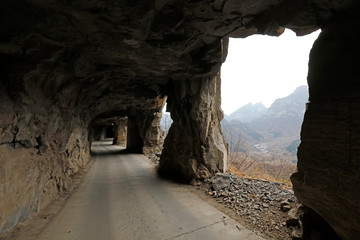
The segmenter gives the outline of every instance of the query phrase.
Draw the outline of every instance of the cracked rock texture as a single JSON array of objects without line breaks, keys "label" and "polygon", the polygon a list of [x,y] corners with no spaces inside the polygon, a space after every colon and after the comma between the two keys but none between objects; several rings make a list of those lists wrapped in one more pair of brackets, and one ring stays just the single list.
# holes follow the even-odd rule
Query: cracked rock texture
[{"label": "cracked rock texture", "polygon": [[[222,118],[219,73],[222,62],[226,60],[228,37],[245,37],[255,34],[280,35],[286,27],[304,36],[320,27],[326,30],[318,43],[318,53],[313,52],[309,80],[311,100],[302,133],[304,143],[300,146],[299,171],[293,178],[296,194],[335,228],[339,235],[345,239],[352,239],[356,232],[358,216],[350,218],[355,225],[345,227],[340,217],[335,217],[341,203],[349,210],[358,203],[353,197],[355,187],[359,181],[356,162],[356,110],[352,111],[351,117],[338,98],[355,99],[359,97],[357,85],[358,80],[357,39],[352,34],[357,33],[359,19],[356,13],[359,8],[357,1],[321,0],[219,0],[197,1],[157,0],[135,1],[83,0],[64,1],[54,0],[19,0],[2,2],[0,10],[0,174],[0,232],[7,231],[42,209],[60,194],[71,188],[71,176],[89,161],[89,145],[102,131],[96,121],[117,117],[128,117],[126,146],[128,151],[134,152],[157,153],[161,141],[159,123],[160,113],[166,99],[174,122],[166,139],[160,163],[161,169],[167,173],[180,175],[184,180],[205,179],[217,172],[226,170],[226,147],[219,124]],[[308,127],[314,126],[318,129],[338,129],[339,138],[326,138],[326,132],[312,137]],[[351,152],[345,142],[347,131],[337,125],[345,115],[351,134]],[[339,179],[339,197],[331,196],[337,192],[323,186],[328,179]],[[332,118],[321,117],[312,112],[317,106],[325,111],[332,106]],[[325,150],[329,143],[333,146],[328,155],[319,155],[312,146]],[[313,203],[306,197],[313,196],[315,191],[323,194]],[[349,150],[352,157],[341,161]],[[326,102],[330,99],[337,99],[335,105]],[[325,175],[319,173],[320,169],[327,171]],[[356,100],[350,104],[355,109]],[[353,13],[348,15],[348,9],[352,9]],[[351,213],[344,211],[342,217]],[[338,62],[333,56],[340,56]],[[328,167],[323,169],[325,162]]]}]

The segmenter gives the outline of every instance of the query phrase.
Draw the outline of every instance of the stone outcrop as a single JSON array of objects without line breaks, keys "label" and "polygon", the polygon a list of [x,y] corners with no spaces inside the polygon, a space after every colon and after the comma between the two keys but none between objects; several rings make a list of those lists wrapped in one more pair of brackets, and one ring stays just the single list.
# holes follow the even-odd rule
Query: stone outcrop
[{"label": "stone outcrop", "polygon": [[[302,133],[304,142],[300,148],[299,172],[293,177],[296,193],[305,204],[317,212],[345,239],[350,239],[356,232],[355,217],[350,218],[352,226],[346,228],[340,218],[335,217],[340,201],[350,210],[357,202],[352,200],[355,185],[348,181],[358,182],[356,162],[356,104],[357,98],[356,51],[345,47],[357,44],[350,32],[358,28],[358,17],[351,13],[346,21],[341,18],[342,12],[348,9],[359,10],[356,1],[304,0],[267,0],[245,1],[241,0],[187,1],[133,1],[77,0],[72,1],[32,0],[2,1],[0,13],[0,152],[0,233],[9,230],[17,223],[23,221],[43,208],[59,195],[71,188],[71,177],[83,166],[89,162],[90,142],[103,135],[104,126],[94,124],[95,120],[117,117],[128,117],[127,146],[130,152],[158,152],[157,145],[162,141],[160,137],[159,116],[167,95],[169,108],[174,122],[167,137],[161,159],[160,167],[187,180],[208,178],[210,174],[226,170],[226,148],[219,124],[222,117],[220,106],[220,82],[219,73],[222,62],[226,60],[228,37],[245,37],[254,34],[280,35],[286,26],[302,36],[321,27],[325,29],[322,39],[331,39],[317,45],[326,47],[311,55],[315,60],[309,64],[322,70],[319,74],[310,69],[309,80],[311,100]],[[342,135],[344,115],[352,136],[345,141],[346,132],[339,138],[322,134],[314,136],[308,131],[322,119],[318,129],[338,129]],[[332,196],[333,192],[323,190],[327,179],[339,179],[341,198]],[[325,149],[325,143],[332,144],[334,150],[320,156],[316,150],[312,153],[311,138],[319,149]],[[317,203],[309,204],[307,197],[320,189],[324,196]],[[330,53],[343,58],[340,66],[346,66],[347,72],[331,63],[334,59]],[[352,142],[349,161],[337,161],[344,158],[348,141]],[[315,114],[316,109],[329,115],[326,109],[335,114],[335,120]],[[325,56],[324,64],[317,65],[316,55]],[[351,98],[351,104],[340,105]],[[335,101],[337,105],[333,106],[326,101]],[[331,200],[328,205],[322,206],[327,199]],[[337,207],[333,209],[327,207],[330,203]],[[349,213],[344,210],[342,217]],[[323,169],[323,164],[331,167]]]}]

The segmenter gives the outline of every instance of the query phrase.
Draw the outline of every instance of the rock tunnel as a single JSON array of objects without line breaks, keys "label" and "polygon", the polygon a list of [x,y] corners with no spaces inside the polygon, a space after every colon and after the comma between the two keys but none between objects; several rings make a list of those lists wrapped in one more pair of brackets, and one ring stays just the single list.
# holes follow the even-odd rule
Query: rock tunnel
[{"label": "rock tunnel", "polygon": [[360,235],[360,148],[360,85],[359,42],[360,30],[359,3],[354,0],[217,0],[197,1],[155,0],[141,1],[77,0],[73,1],[43,0],[3,1],[0,13],[0,73],[0,233],[11,230],[17,224],[38,213],[55,199],[72,188],[72,178],[79,170],[90,162],[90,143],[104,137],[104,129],[111,127],[114,135],[114,144],[126,144],[128,151],[148,154],[159,151],[161,132],[159,123],[165,100],[173,122],[165,141],[160,160],[160,170],[181,177],[189,182],[194,179],[203,180],[215,173],[226,171],[227,149],[219,122],[222,118],[219,68],[226,58],[228,37],[243,38],[255,34],[278,36],[287,28],[302,36],[321,28],[322,32],[310,53],[308,80],[310,96],[301,133],[301,144],[298,150],[298,170],[292,177],[295,193],[300,201],[329,224],[341,239],[358,239]]}]

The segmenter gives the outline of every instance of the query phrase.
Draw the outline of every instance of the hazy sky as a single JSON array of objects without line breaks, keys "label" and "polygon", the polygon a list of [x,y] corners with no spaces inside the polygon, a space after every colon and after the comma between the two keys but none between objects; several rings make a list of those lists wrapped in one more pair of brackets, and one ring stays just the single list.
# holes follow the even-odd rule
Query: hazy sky
[{"label": "hazy sky", "polygon": [[307,79],[308,61],[310,50],[320,31],[315,32],[309,35],[301,37],[296,37],[295,33],[290,30],[286,30],[280,37],[274,37],[259,35],[254,35],[244,39],[230,39],[228,54],[226,61],[221,68],[222,88],[222,108],[226,114],[230,114],[240,107],[250,102],[254,103],[261,102],[268,107],[272,104],[275,99],[287,96],[295,90],[299,85],[307,85]]}]

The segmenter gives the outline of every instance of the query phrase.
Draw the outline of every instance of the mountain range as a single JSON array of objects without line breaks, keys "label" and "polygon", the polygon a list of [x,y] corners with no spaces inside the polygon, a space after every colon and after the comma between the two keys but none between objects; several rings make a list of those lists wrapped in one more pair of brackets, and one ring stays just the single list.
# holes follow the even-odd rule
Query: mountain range
[{"label": "mountain range", "polygon": [[295,156],[297,147],[300,142],[300,131],[306,104],[308,100],[308,86],[300,86],[292,93],[287,97],[276,99],[268,109],[261,103],[252,104],[250,103],[243,106],[225,118],[221,123],[225,137],[231,146],[235,145],[234,141],[238,142],[238,139],[241,138],[242,151],[246,150],[287,155]]}]

